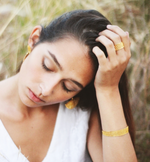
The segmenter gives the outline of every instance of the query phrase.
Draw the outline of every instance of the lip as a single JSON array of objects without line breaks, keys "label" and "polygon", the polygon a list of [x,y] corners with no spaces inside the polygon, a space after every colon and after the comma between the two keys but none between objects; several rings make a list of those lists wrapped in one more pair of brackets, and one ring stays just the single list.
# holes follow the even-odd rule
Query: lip
[{"label": "lip", "polygon": [[37,102],[45,102],[43,100],[39,98],[29,89],[29,97],[32,101]]}]

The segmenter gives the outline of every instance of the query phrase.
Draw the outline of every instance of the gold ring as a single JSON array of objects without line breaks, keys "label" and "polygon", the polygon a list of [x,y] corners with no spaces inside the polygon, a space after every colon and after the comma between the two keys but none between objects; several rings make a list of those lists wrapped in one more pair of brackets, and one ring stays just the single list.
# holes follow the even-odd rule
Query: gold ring
[{"label": "gold ring", "polygon": [[121,42],[115,45],[115,50],[117,51],[124,48],[124,46],[123,42]]}]

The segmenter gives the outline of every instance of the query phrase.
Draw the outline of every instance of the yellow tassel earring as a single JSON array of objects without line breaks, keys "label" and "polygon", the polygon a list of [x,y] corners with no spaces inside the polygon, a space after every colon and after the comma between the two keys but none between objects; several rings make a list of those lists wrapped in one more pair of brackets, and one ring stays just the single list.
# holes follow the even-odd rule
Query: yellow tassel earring
[{"label": "yellow tassel earring", "polygon": [[77,105],[79,101],[79,97],[74,97],[76,98],[73,98],[64,105],[69,109],[72,109],[77,106]]},{"label": "yellow tassel earring", "polygon": [[28,47],[28,52],[27,53],[24,57],[23,62],[31,52],[31,48],[28,44],[27,49]]}]

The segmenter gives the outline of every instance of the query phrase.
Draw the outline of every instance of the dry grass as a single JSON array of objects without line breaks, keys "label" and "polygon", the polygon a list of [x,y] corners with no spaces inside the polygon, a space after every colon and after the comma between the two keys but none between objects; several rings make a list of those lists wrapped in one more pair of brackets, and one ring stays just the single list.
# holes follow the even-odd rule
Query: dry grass
[{"label": "dry grass", "polygon": [[129,31],[132,43],[131,47],[132,55],[128,68],[128,72],[130,83],[130,98],[137,130],[136,133],[137,136],[136,141],[136,150],[139,161],[144,162],[148,162],[150,158],[150,150],[149,152],[150,144],[150,7],[149,0],[81,0],[39,0],[0,0],[0,54],[0,80],[8,77],[14,74],[19,64],[26,52],[27,41],[29,36],[29,34],[34,26],[39,24],[46,25],[51,20],[61,14],[68,11],[75,9],[95,9],[101,12],[114,24],[121,26],[124,30]]}]

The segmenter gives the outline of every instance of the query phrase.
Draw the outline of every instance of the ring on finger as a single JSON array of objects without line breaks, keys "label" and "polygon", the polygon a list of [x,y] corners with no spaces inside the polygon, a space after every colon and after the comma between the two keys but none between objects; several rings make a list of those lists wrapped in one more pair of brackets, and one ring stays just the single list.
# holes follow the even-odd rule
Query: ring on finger
[{"label": "ring on finger", "polygon": [[115,45],[115,50],[117,51],[124,48],[124,46],[123,42],[121,42]]}]

